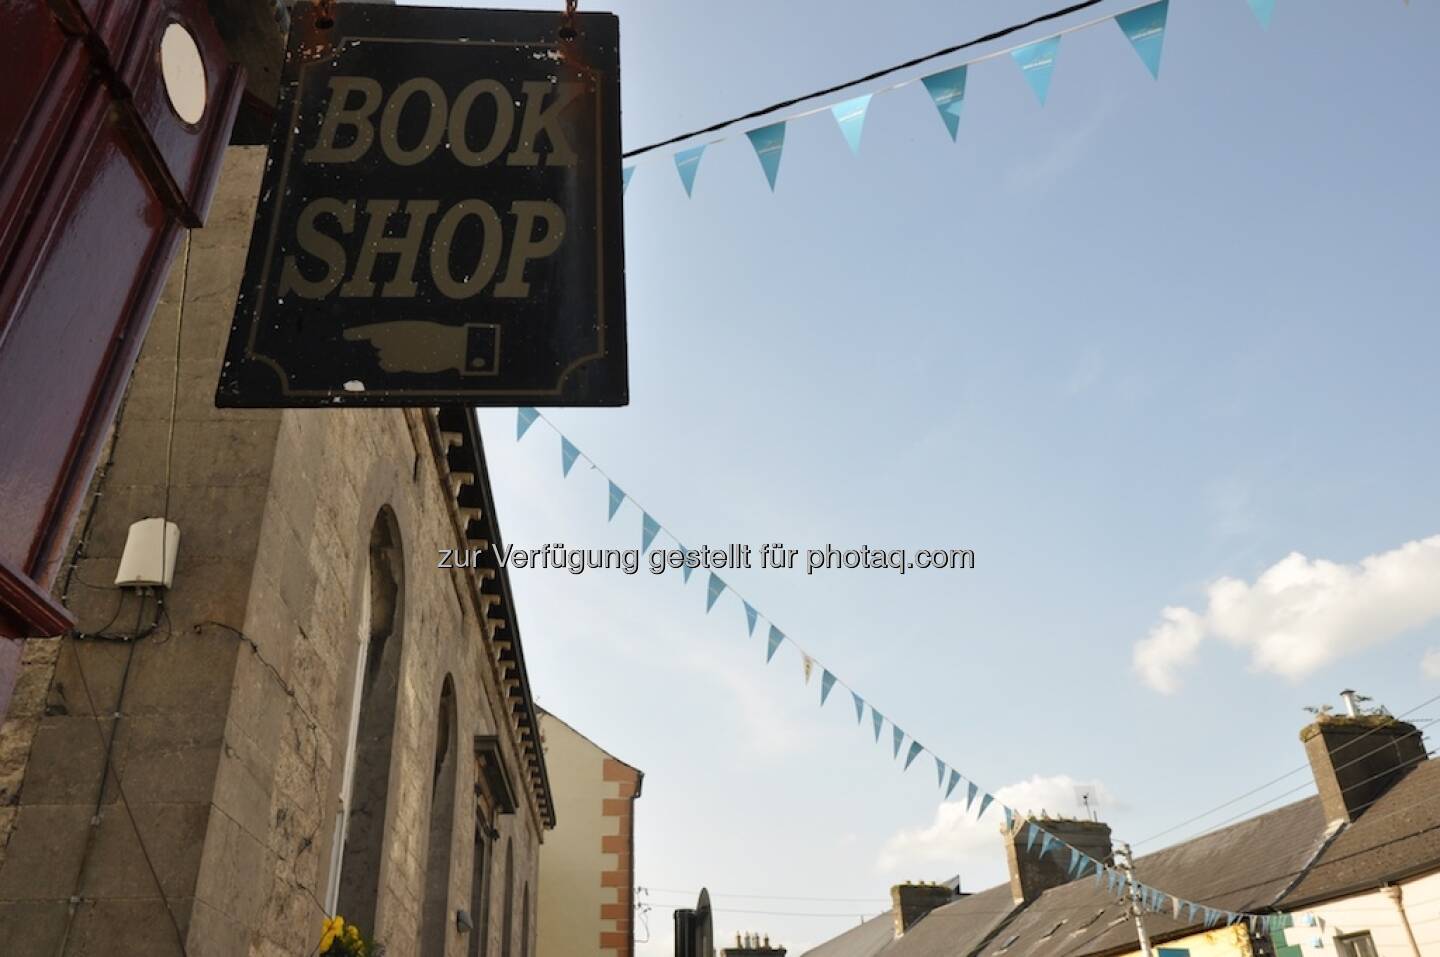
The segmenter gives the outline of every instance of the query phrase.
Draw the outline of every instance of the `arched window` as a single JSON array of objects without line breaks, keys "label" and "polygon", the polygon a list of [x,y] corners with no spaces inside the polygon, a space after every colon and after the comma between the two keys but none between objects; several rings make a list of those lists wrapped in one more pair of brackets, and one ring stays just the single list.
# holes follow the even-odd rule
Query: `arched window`
[{"label": "arched window", "polygon": [[513,842],[511,838],[507,838],[504,883],[504,893],[505,897],[502,930],[501,957],[511,957],[513,942],[514,877],[514,861]]},{"label": "arched window", "polygon": [[450,927],[449,892],[454,823],[457,767],[457,727],[455,694],[452,678],[447,674],[442,685],[437,724],[425,880],[425,895],[422,914],[421,953],[427,957],[444,957]]},{"label": "arched window", "polygon": [[471,933],[469,952],[470,957],[485,957],[487,949],[490,886],[489,875],[490,865],[489,842],[483,825],[477,825],[475,833],[474,866],[471,899],[471,916],[476,928]]},{"label": "arched window", "polygon": [[361,635],[342,778],[341,796],[334,838],[326,902],[333,913],[339,913],[368,933],[374,933],[385,824],[391,756],[400,673],[404,593],[401,542],[393,511],[383,508],[372,527],[368,559],[368,583],[362,595]]}]

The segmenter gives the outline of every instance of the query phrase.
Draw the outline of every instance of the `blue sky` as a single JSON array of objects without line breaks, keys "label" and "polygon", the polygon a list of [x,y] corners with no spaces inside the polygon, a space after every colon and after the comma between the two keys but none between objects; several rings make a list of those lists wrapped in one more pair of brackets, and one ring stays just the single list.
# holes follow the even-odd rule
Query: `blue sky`
[{"label": "blue sky", "polygon": [[[1282,0],[1267,31],[1242,0],[1174,0],[1158,83],[1110,23],[1065,37],[1043,110],[1008,56],[972,68],[957,144],[918,84],[872,101],[859,156],[852,156],[828,112],[791,124],[774,195],[742,134],[708,149],[688,200],[667,152],[640,162],[625,200],[632,405],[622,410],[554,410],[552,421],[686,543],[973,548],[973,572],[739,572],[728,577],[775,623],[951,764],[1022,808],[1074,811],[1071,781],[1096,783],[1116,836],[1136,843],[1302,764],[1302,709],[1355,686],[1399,713],[1440,692],[1440,637],[1436,415],[1437,135],[1427,91],[1440,88],[1439,10],[1394,0]],[[647,774],[637,822],[637,882],[651,889],[647,956],[670,953],[670,910],[707,885],[715,896],[717,939],[757,930],[798,952],[882,909],[896,880],[960,877],[973,890],[1000,880],[1004,867],[994,815],[977,828],[939,801],[932,764],[902,772],[838,693],[824,710],[787,650],[768,667],[733,595],[705,615],[703,578],[518,570],[512,574],[532,680],[541,704]],[[887,65],[1051,8],[1040,2],[616,2],[622,29],[624,140],[632,147]],[[517,446],[512,411],[481,414],[505,535],[516,545],[638,546],[640,514],[629,502],[607,523],[605,481],[583,463],[562,480],[557,438],[541,423]],[[1307,782],[1308,771],[1137,851],[1148,851]]]}]

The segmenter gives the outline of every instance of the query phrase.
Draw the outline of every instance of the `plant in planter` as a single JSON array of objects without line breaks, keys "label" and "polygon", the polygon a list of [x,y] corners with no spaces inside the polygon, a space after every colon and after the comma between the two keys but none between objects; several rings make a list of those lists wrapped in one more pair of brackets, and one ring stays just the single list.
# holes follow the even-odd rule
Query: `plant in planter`
[{"label": "plant in planter", "polygon": [[382,957],[385,949],[364,936],[355,924],[347,924],[342,917],[337,915],[324,921],[317,953],[326,957]]}]

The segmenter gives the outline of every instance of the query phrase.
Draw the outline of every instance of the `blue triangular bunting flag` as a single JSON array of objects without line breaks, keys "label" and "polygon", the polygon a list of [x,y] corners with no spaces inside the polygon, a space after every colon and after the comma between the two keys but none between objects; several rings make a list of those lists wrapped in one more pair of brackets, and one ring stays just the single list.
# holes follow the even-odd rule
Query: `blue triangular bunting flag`
[{"label": "blue triangular bunting flag", "polygon": [[1007,806],[1003,806],[1003,812],[1005,819],[1005,829],[1007,834],[1013,830],[1013,812],[1011,808]]},{"label": "blue triangular bunting flag", "polygon": [[1041,847],[1038,856],[1043,859],[1055,842],[1055,840],[1048,832],[1042,831]]},{"label": "blue triangular bunting flag", "polygon": [[683,185],[688,196],[692,195],[695,178],[701,158],[706,146],[703,145],[675,153],[674,161]]},{"label": "blue triangular bunting flag", "polygon": [[707,613],[712,609],[715,602],[726,587],[725,583],[717,575],[710,573],[707,589],[706,609]]},{"label": "blue triangular bunting flag", "polygon": [[642,553],[648,552],[654,540],[660,529],[658,522],[651,517],[648,513],[642,513]]},{"label": "blue triangular bunting flag", "polygon": [[865,704],[862,698],[857,694],[852,691],[852,697],[857,716],[857,724],[862,723]]},{"label": "blue triangular bunting flag", "polygon": [[948,800],[962,778],[953,768],[950,772],[949,780],[946,787],[945,798]]},{"label": "blue triangular bunting flag", "polygon": [[[687,562],[683,562],[681,566],[682,578],[682,584],[687,583],[695,568]],[[677,542],[677,549],[682,553],[689,552],[682,543]]]},{"label": "blue triangular bunting flag", "polygon": [[1070,848],[1071,858],[1068,870],[1072,876],[1076,874],[1081,864],[1082,854],[1076,849],[1072,847]]},{"label": "blue triangular bunting flag", "polygon": [[772,625],[769,630],[768,644],[766,660],[767,664],[770,662],[779,646],[784,639],[784,635],[776,627]]},{"label": "blue triangular bunting flag", "polygon": [[940,114],[953,141],[957,139],[961,108],[963,104],[967,74],[967,67],[963,65],[922,78],[922,82]]},{"label": "blue triangular bunting flag", "polygon": [[822,670],[820,702],[821,707],[823,707],[836,681],[835,676],[827,670]]},{"label": "blue triangular bunting flag", "polygon": [[1041,830],[1032,823],[1027,825],[1026,840],[1026,852],[1029,853],[1033,850],[1034,843]]},{"label": "blue triangular bunting flag", "polygon": [[860,146],[864,123],[872,94],[867,94],[833,105],[831,111],[846,141],[853,153],[858,153]]},{"label": "blue triangular bunting flag", "polygon": [[579,454],[579,450],[566,438],[562,435],[561,440],[562,464],[562,476],[567,476]]},{"label": "blue triangular bunting flag", "polygon": [[1055,36],[1026,45],[1011,52],[1012,57],[1022,70],[1025,77],[1043,107],[1046,100],[1052,74],[1060,43],[1060,36]]},{"label": "blue triangular bunting flag", "polygon": [[978,793],[978,786],[972,781],[967,781],[967,792],[965,809],[968,814],[974,800]]},{"label": "blue triangular bunting flag", "polygon": [[872,707],[871,709],[875,740],[878,743],[883,725],[885,719],[883,715]]},{"label": "blue triangular bunting flag", "polygon": [[1263,27],[1268,27],[1271,21],[1275,6],[1275,0],[1249,0],[1249,4],[1254,14]]},{"label": "blue triangular bunting flag", "polygon": [[748,634],[752,636],[756,626],[758,618],[758,612],[747,602],[743,602],[747,621]]},{"label": "blue triangular bunting flag", "polygon": [[897,726],[892,723],[893,737],[893,757],[898,757],[899,751],[905,737],[904,732]]},{"label": "blue triangular bunting flag", "polygon": [[609,519],[613,520],[614,517],[625,498],[625,494],[613,481],[609,481],[609,496],[608,511]]},{"label": "blue triangular bunting flag", "polygon": [[904,766],[904,770],[908,770],[908,768],[919,754],[924,750],[919,742],[912,741]]},{"label": "blue triangular bunting flag", "polygon": [[782,121],[759,129],[747,132],[747,136],[756,152],[772,191],[774,190],[784,144],[786,123]]},{"label": "blue triangular bunting flag", "polygon": [[937,757],[934,758],[937,770],[937,787],[943,787],[944,784],[946,768],[944,763]]},{"label": "blue triangular bunting flag", "polygon": [[1115,21],[1127,38],[1153,77],[1158,78],[1168,11],[1168,0],[1159,1],[1115,16]]},{"label": "blue triangular bunting flag", "polygon": [[993,796],[986,792],[982,797],[981,803],[977,815],[977,821],[982,818],[988,808],[993,801]]},{"label": "blue triangular bunting flag", "polygon": [[626,191],[633,175],[635,168],[634,166],[623,167],[622,174],[622,193]]},{"label": "blue triangular bunting flag", "polygon": [[517,411],[517,429],[516,436],[518,441],[522,438],[539,416],[538,410],[531,407],[520,407]]}]

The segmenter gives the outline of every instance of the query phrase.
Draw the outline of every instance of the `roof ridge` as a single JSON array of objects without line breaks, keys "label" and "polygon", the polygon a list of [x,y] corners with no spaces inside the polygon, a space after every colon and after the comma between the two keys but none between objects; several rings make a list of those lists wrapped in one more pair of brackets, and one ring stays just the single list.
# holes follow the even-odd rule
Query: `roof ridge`
[{"label": "roof ridge", "polygon": [[537,703],[536,708],[537,712],[555,721],[609,758],[618,762],[638,774],[643,774],[643,771],[634,765],[615,755],[600,745],[587,735],[579,730],[573,725]]}]

